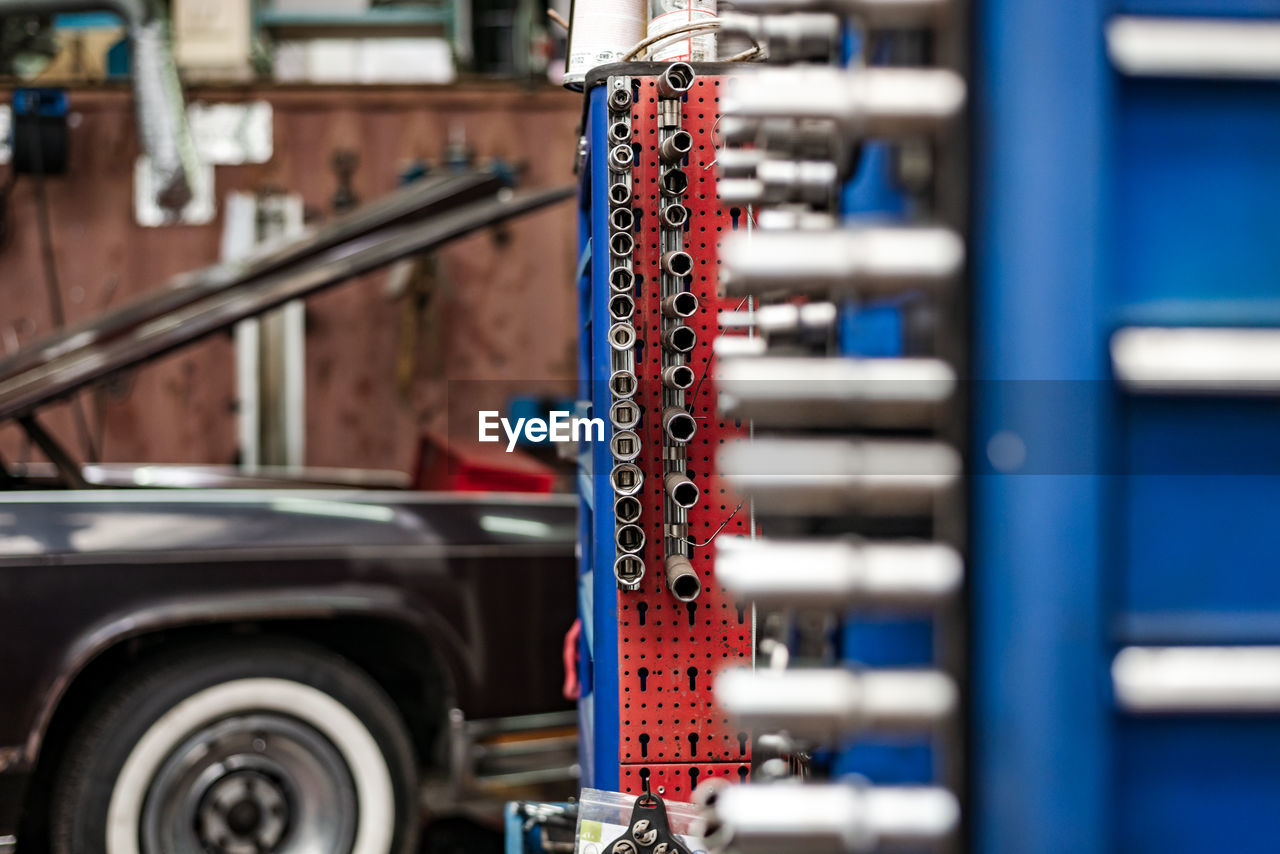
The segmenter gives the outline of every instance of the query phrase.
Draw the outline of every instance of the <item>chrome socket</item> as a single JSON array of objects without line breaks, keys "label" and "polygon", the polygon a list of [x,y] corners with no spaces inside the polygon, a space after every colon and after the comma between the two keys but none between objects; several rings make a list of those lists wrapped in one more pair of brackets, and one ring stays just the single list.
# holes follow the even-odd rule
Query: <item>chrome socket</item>
[{"label": "chrome socket", "polygon": [[632,235],[629,231],[618,231],[610,235],[609,242],[609,248],[611,255],[617,258],[630,258],[634,250],[634,239]]},{"label": "chrome socket", "polygon": [[661,376],[662,384],[669,389],[678,390],[684,390],[690,388],[695,382],[695,373],[689,365],[673,365],[663,369]]},{"label": "chrome socket", "polygon": [[719,541],[716,557],[716,578],[740,601],[751,601],[770,608],[816,609],[826,611],[864,610],[871,611],[928,611],[953,600],[961,591],[964,567],[960,556],[951,546],[933,543],[864,543],[848,540],[803,539],[772,539],[740,540],[735,538]]},{"label": "chrome socket", "polygon": [[659,189],[663,195],[671,197],[681,197],[688,191],[689,183],[687,175],[683,170],[676,167],[671,167],[664,170],[659,177]]},{"label": "chrome socket", "polygon": [[678,229],[683,228],[688,221],[689,217],[689,210],[683,205],[676,203],[670,203],[661,208],[660,214],[660,219],[663,227],[671,229]]},{"label": "chrome socket", "polygon": [[638,383],[636,376],[632,371],[623,369],[613,372],[608,382],[610,392],[615,399],[628,399],[633,397],[637,391]]},{"label": "chrome socket", "polygon": [[638,590],[645,571],[644,561],[635,554],[628,554],[624,553],[616,558],[613,569],[618,585],[626,590],[633,591]]},{"label": "chrome socket", "polygon": [[617,205],[625,205],[632,199],[633,192],[629,182],[619,181],[610,185],[609,190],[609,197],[612,204]]},{"label": "chrome socket", "polygon": [[867,670],[857,673],[837,668],[804,668],[779,671],[769,670],[752,671],[736,669],[723,671],[715,680],[715,694],[717,701],[740,726],[762,732],[783,731],[810,744],[832,745],[849,736],[865,733],[896,734],[930,733],[951,718],[958,708],[958,691],[953,680],[941,672],[926,670]]},{"label": "chrome socket", "polygon": [[631,320],[635,311],[635,302],[632,297],[624,293],[615,293],[610,296],[608,306],[610,315],[615,323],[624,323]]},{"label": "chrome socket", "polygon": [[701,494],[696,484],[685,474],[678,472],[668,472],[663,478],[664,491],[674,504],[683,509],[689,509],[696,506]]},{"label": "chrome socket", "polygon": [[642,443],[639,436],[631,430],[619,430],[612,435],[610,442],[610,450],[615,459],[624,462],[631,462],[638,457],[642,449]]},{"label": "chrome socket", "polygon": [[661,255],[660,264],[662,271],[670,275],[683,277],[691,274],[693,270],[693,260],[690,254],[681,250],[667,251]]},{"label": "chrome socket", "polygon": [[617,527],[615,534],[615,543],[618,551],[630,554],[636,554],[643,550],[646,539],[642,526],[634,524],[624,524]]},{"label": "chrome socket", "polygon": [[664,317],[673,318],[688,318],[697,312],[699,305],[698,297],[690,292],[680,292],[671,295],[662,300],[661,311]]},{"label": "chrome socket", "polygon": [[615,112],[624,112],[629,109],[632,103],[632,93],[630,88],[625,86],[620,86],[610,91],[608,98],[608,105],[610,109]]},{"label": "chrome socket", "polygon": [[629,267],[615,267],[610,273],[610,287],[615,292],[629,292],[633,289],[635,280],[634,272]]},{"label": "chrome socket", "polygon": [[752,443],[737,442],[720,449],[718,470],[733,488],[752,497],[759,514],[784,516],[864,514],[874,516],[931,515],[938,500],[958,483],[962,465],[957,451],[939,442],[912,440],[871,440],[756,438]]},{"label": "chrome socket", "polygon": [[618,430],[633,430],[638,424],[641,417],[641,409],[634,401],[623,399],[613,403],[610,409],[609,416],[611,424]]},{"label": "chrome socket", "polygon": [[691,602],[698,598],[702,590],[701,582],[687,557],[679,554],[666,555],[664,563],[665,578],[668,589],[677,600],[683,602]]},{"label": "chrome socket", "polygon": [[631,232],[634,227],[634,213],[630,208],[624,207],[617,207],[611,211],[609,216],[611,228],[616,231],[623,232]]},{"label": "chrome socket", "polygon": [[615,499],[614,508],[615,519],[619,522],[625,524],[633,524],[638,522],[642,514],[642,505],[639,499],[634,496],[620,496]]},{"label": "chrome socket", "polygon": [[634,347],[636,340],[636,333],[634,328],[630,323],[620,322],[612,325],[609,330],[608,337],[610,347],[616,351],[627,351]]},{"label": "chrome socket", "polygon": [[693,145],[693,137],[687,130],[677,129],[665,138],[659,145],[659,158],[664,163],[675,163],[680,161],[691,152]]},{"label": "chrome socket", "polygon": [[684,325],[672,327],[664,331],[661,336],[661,344],[664,349],[679,353],[687,353],[693,350],[697,340],[696,332],[691,327]]},{"label": "chrome socket", "polygon": [[610,474],[610,484],[615,493],[622,496],[633,496],[642,488],[644,477],[640,468],[633,463],[620,463],[615,465]]},{"label": "chrome socket", "polygon": [[684,62],[674,62],[667,65],[658,77],[657,82],[657,93],[659,98],[672,98],[681,96],[689,90],[693,83],[696,75],[691,64]]},{"label": "chrome socket", "polygon": [[684,408],[677,406],[666,407],[662,414],[662,424],[665,435],[675,444],[686,444],[693,438],[697,430],[697,422]]},{"label": "chrome socket", "polygon": [[632,137],[632,130],[628,121],[620,120],[610,124],[608,130],[608,137],[611,143],[615,144],[630,144]]},{"label": "chrome socket", "polygon": [[613,171],[620,172],[625,172],[630,170],[634,163],[634,152],[629,144],[620,144],[612,147],[608,154],[608,162],[609,166]]},{"label": "chrome socket", "polygon": [[737,235],[726,240],[721,255],[724,263],[721,278],[727,293],[734,296],[771,293],[850,296],[863,295],[890,295],[921,288],[938,288],[955,280],[964,263],[964,245],[959,235],[947,228],[928,226],[873,226],[864,228],[785,232],[759,230],[749,240]]}]

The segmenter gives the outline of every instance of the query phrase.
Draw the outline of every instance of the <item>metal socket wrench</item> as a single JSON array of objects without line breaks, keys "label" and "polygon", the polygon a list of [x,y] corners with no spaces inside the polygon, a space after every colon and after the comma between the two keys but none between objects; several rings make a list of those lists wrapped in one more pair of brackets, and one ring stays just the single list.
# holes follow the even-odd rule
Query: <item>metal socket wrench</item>
[{"label": "metal socket wrench", "polygon": [[623,181],[617,181],[609,186],[609,197],[612,204],[617,205],[625,205],[631,200],[633,191],[629,182]]},{"label": "metal socket wrench", "polygon": [[699,305],[698,297],[690,292],[680,292],[664,298],[661,303],[661,311],[664,317],[673,318],[688,318],[697,312]]},{"label": "metal socket wrench", "polygon": [[679,554],[666,555],[664,563],[666,585],[674,597],[681,602],[692,602],[700,595],[702,588],[701,582],[687,557]]},{"label": "metal socket wrench", "polygon": [[630,232],[633,230],[635,221],[633,212],[630,208],[624,207],[617,207],[612,210],[609,215],[610,225],[613,230],[621,232]]},{"label": "metal socket wrench", "polygon": [[612,404],[609,414],[611,424],[618,430],[631,430],[639,423],[641,415],[640,407],[632,400],[618,400]]},{"label": "metal socket wrench", "polygon": [[953,281],[960,272],[964,261],[964,246],[960,237],[950,229],[932,226],[873,226],[822,231],[757,231],[749,238],[734,235],[725,241],[721,255],[723,262],[721,278],[728,295],[741,296],[777,293],[792,295],[872,296],[895,295],[907,290],[939,287]]},{"label": "metal socket wrench", "polygon": [[608,136],[611,143],[616,144],[629,144],[632,137],[632,129],[628,121],[622,120],[613,122],[609,125]]},{"label": "metal socket wrench", "polygon": [[633,397],[637,390],[638,382],[635,374],[629,370],[622,369],[613,372],[608,382],[608,386],[613,397],[620,399],[628,399]]},{"label": "metal socket wrench", "polygon": [[629,144],[619,144],[612,147],[608,154],[608,164],[611,169],[618,172],[630,171],[634,163],[634,152]]},{"label": "metal socket wrench", "polygon": [[634,524],[624,524],[617,527],[615,531],[615,543],[618,550],[623,553],[634,554],[641,552],[644,547],[646,539],[642,526]]},{"label": "metal socket wrench", "polygon": [[610,91],[608,98],[608,104],[611,111],[618,112],[625,112],[631,106],[632,100],[632,92],[630,88],[625,86],[618,86]]},{"label": "metal socket wrench", "polygon": [[696,505],[700,497],[700,491],[695,483],[686,474],[679,472],[669,472],[663,476],[664,490],[667,496],[680,508],[689,509]]},{"label": "metal socket wrench", "polygon": [[687,130],[677,129],[659,143],[659,158],[664,163],[674,163],[682,160],[693,148],[693,137]]},{"label": "metal socket wrench", "polygon": [[642,558],[634,554],[623,553],[616,558],[613,568],[615,578],[620,586],[628,590],[634,590],[638,589],[645,572],[645,567]]},{"label": "metal socket wrench", "polygon": [[614,512],[616,521],[625,524],[634,524],[640,520],[642,513],[642,505],[639,499],[634,496],[620,496],[615,499]]},{"label": "metal socket wrench", "polygon": [[683,170],[676,167],[671,167],[662,171],[659,180],[659,189],[663,195],[671,197],[679,197],[685,194],[690,186],[687,175]]},{"label": "metal socket wrench", "polygon": [[610,441],[610,450],[615,459],[624,462],[634,461],[639,455],[643,447],[639,436],[631,430],[621,430],[614,433]]},{"label": "metal socket wrench", "polygon": [[767,15],[720,12],[721,25],[718,38],[733,38],[748,39],[767,48],[769,61],[773,63],[789,63],[804,62],[827,63],[836,59],[840,44],[841,22],[838,16],[821,12],[797,12],[781,15]]},{"label": "metal socket wrench", "polygon": [[862,137],[899,137],[940,131],[959,115],[965,104],[965,83],[959,75],[946,69],[900,68],[861,68],[856,71],[816,65],[782,69],[764,69],[731,77],[723,109],[724,115],[748,119],[823,119],[836,121],[847,135]]},{"label": "metal socket wrench", "polygon": [[960,555],[950,546],[934,543],[869,543],[840,539],[770,539],[742,540],[734,538],[720,541],[716,556],[716,576],[738,601],[755,602],[764,607],[843,611],[851,609],[874,611],[928,611],[952,600],[960,593],[964,569]]},{"label": "metal socket wrench", "polygon": [[632,235],[629,231],[618,231],[610,235],[609,242],[610,253],[615,257],[620,258],[630,258],[634,250],[634,239]]},{"label": "metal socket wrench", "polygon": [[738,12],[754,15],[769,14],[782,15],[811,12],[828,12],[844,17],[857,18],[862,24],[875,29],[904,29],[932,26],[945,23],[954,4],[954,0],[735,0],[734,9]]},{"label": "metal socket wrench", "polygon": [[662,417],[662,424],[665,435],[673,442],[677,444],[684,444],[690,441],[696,433],[697,427],[696,420],[684,408],[677,406],[671,406],[663,410]]},{"label": "metal socket wrench", "polygon": [[683,228],[688,221],[689,217],[689,210],[683,205],[676,203],[669,203],[661,208],[660,213],[660,218],[662,226],[667,228],[676,229]]},{"label": "metal socket wrench", "polygon": [[752,497],[758,514],[783,516],[864,514],[871,516],[931,515],[938,500],[958,483],[961,469],[960,457],[955,450],[941,443],[921,440],[867,440],[770,438],[726,445],[719,454],[719,471],[733,488]]},{"label": "metal socket wrench", "polygon": [[738,854],[861,854],[872,851],[903,849],[916,850],[947,840],[958,830],[960,815],[959,801],[949,790],[930,786],[871,786],[854,784],[777,782],[728,786],[718,790],[693,831],[702,835],[707,850],[718,851],[729,849]]},{"label": "metal socket wrench", "polygon": [[644,476],[640,468],[633,463],[620,463],[615,465],[610,474],[610,484],[615,494],[623,496],[632,496],[639,492],[643,485]]},{"label": "metal socket wrench", "polygon": [[661,334],[661,343],[663,348],[674,352],[685,353],[691,352],[696,344],[696,332],[689,326],[682,325],[669,328]]},{"label": "metal socket wrench", "polygon": [[695,380],[694,370],[687,365],[674,365],[664,368],[661,374],[662,384],[669,389],[678,390],[684,390],[692,386]]},{"label": "metal socket wrench", "polygon": [[608,334],[609,346],[616,351],[628,351],[634,347],[636,340],[636,333],[634,327],[629,323],[622,322],[611,325]]},{"label": "metal socket wrench", "polygon": [[633,317],[635,310],[635,302],[632,297],[624,293],[615,293],[610,296],[608,304],[610,315],[615,322],[627,322]]},{"label": "metal socket wrench", "polygon": [[761,732],[784,732],[809,744],[833,745],[850,736],[861,734],[906,734],[931,732],[954,715],[958,707],[958,691],[952,678],[940,672],[929,670],[866,670],[856,673],[838,668],[802,668],[798,669],[753,671],[737,669],[723,671],[715,680],[715,701],[741,726]]},{"label": "metal socket wrench", "polygon": [[693,270],[693,260],[690,254],[681,250],[673,250],[662,253],[660,260],[661,270],[669,275],[683,277],[691,274]]},{"label": "metal socket wrench", "polygon": [[616,267],[609,273],[610,286],[613,291],[618,292],[628,292],[632,290],[635,280],[634,272],[629,267]]},{"label": "metal socket wrench", "polygon": [[695,80],[695,74],[693,66],[686,62],[674,62],[667,65],[659,75],[656,84],[658,98],[672,98],[681,96],[689,90]]},{"label": "metal socket wrench", "polygon": [[922,358],[882,358],[860,359],[805,357],[768,357],[745,360],[723,360],[716,376],[720,410],[726,414],[742,420],[753,420],[759,428],[827,428],[862,426],[889,428],[927,427],[936,424],[938,416],[955,391],[956,379],[953,369],[942,360]]}]

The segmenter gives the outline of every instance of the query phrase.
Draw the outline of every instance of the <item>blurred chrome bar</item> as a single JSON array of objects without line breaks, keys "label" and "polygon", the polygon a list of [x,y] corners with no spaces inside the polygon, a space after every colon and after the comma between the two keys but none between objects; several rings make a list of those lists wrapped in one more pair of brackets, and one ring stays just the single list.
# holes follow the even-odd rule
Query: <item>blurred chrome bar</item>
[{"label": "blurred chrome bar", "polygon": [[792,737],[823,745],[835,745],[844,738],[861,733],[908,733],[930,731],[948,719],[958,708],[958,692],[952,678],[933,670],[868,670],[856,673],[837,668],[774,670],[733,669],[720,672],[715,681],[715,699],[740,726],[759,732],[785,732]]},{"label": "blurred chrome bar", "polygon": [[1136,76],[1230,79],[1280,79],[1280,22],[1273,20],[1257,20],[1202,18],[1172,18],[1121,16],[1111,19],[1106,28],[1107,51],[1111,61],[1121,73]]},{"label": "blurred chrome bar", "polygon": [[1280,329],[1254,328],[1198,328],[1130,327],[1117,331],[1112,337],[1110,346],[1114,372],[1118,381],[1126,391],[1141,394],[1216,395],[1280,395]]},{"label": "blurred chrome bar", "polygon": [[769,61],[778,63],[801,62],[828,62],[834,58],[840,44],[841,22],[835,14],[791,11],[785,14],[746,14],[724,11],[719,16],[721,23],[720,38],[746,38],[767,48]]},{"label": "blurred chrome bar", "polygon": [[871,515],[930,514],[937,499],[958,482],[961,467],[959,455],[951,448],[936,442],[918,441],[767,438],[736,442],[721,449],[719,457],[720,471],[733,488],[752,497],[758,513],[782,515],[821,515],[857,512]]},{"label": "blurred chrome bar", "polygon": [[858,18],[865,24],[880,28],[903,28],[927,26],[944,20],[953,5],[952,0],[733,0],[732,7],[736,11],[754,14],[778,14],[808,12],[829,12],[838,15]]},{"label": "blurred chrome bar", "polygon": [[709,850],[731,849],[736,854],[849,854],[915,846],[912,850],[948,839],[958,828],[960,814],[958,801],[952,793],[939,787],[877,786],[826,783],[802,785],[797,782],[782,782],[721,787],[703,810],[703,838]]},{"label": "blurred chrome bar", "polygon": [[1280,647],[1126,647],[1113,659],[1111,671],[1116,702],[1121,709],[1135,713],[1228,714],[1238,713],[1280,713]]},{"label": "blurred chrome bar", "polygon": [[885,427],[915,427],[934,423],[941,405],[951,398],[956,384],[955,372],[943,360],[906,358],[846,359],[815,357],[768,357],[751,359],[722,361],[716,376],[721,411],[736,418],[753,420],[763,428],[868,426]]},{"label": "blurred chrome bar", "polygon": [[960,114],[965,102],[965,85],[962,77],[948,70],[917,68],[865,68],[853,70],[822,66],[805,66],[779,69],[762,69],[733,76],[723,106],[724,115],[742,119],[826,119],[838,122],[848,135],[884,137],[930,133],[940,130]]},{"label": "blurred chrome bar", "polygon": [[958,594],[963,580],[963,565],[959,554],[949,546],[931,543],[862,543],[851,540],[787,540],[767,539],[747,540],[731,538],[719,541],[716,559],[716,576],[726,589],[738,599],[773,608],[793,607],[829,610],[862,609],[910,610],[934,608]]},{"label": "blurred chrome bar", "polygon": [[736,236],[724,241],[722,281],[729,295],[742,296],[765,293],[854,295],[859,294],[888,295],[920,287],[936,287],[949,282],[961,271],[965,249],[959,236],[948,228],[924,226],[875,226],[862,228],[821,231],[758,231],[749,238]]},{"label": "blurred chrome bar", "polygon": [[760,306],[752,312],[723,312],[720,316],[720,325],[726,329],[743,329],[752,328],[764,336],[821,333],[830,331],[838,318],[838,310],[834,304],[826,302],[811,302],[800,305],[782,304]]}]

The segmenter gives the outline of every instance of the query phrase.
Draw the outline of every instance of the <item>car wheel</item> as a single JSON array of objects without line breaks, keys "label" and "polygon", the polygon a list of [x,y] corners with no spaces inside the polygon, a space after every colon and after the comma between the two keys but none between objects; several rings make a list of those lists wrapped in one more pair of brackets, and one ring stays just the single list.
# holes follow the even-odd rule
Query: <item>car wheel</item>
[{"label": "car wheel", "polygon": [[321,649],[295,643],[236,641],[209,645],[140,669],[112,691],[74,734],[53,791],[50,816],[53,850],[58,854],[404,854],[415,844],[417,813],[415,757],[402,719],[381,687],[350,662]]}]

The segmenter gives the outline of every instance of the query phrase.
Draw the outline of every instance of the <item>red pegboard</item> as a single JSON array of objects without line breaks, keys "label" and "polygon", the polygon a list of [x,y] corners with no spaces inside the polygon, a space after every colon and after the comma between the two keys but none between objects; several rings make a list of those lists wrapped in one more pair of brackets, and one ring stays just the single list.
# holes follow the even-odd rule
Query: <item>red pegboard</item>
[{"label": "red pegboard", "polygon": [[691,802],[694,789],[708,778],[717,777],[739,782],[746,780],[750,771],[750,763],[710,763],[635,765],[621,765],[621,784],[623,793],[638,794],[643,791],[646,775],[651,790],[669,801]]},{"label": "red pegboard", "polygon": [[[640,793],[639,767],[647,767],[687,800],[692,767],[700,774],[739,778],[740,769],[750,769],[750,736],[731,723],[713,701],[712,685],[715,674],[726,667],[750,665],[753,641],[750,609],[739,609],[714,578],[714,545],[693,549],[690,559],[704,586],[698,600],[686,605],[675,600],[664,584],[661,398],[660,369],[659,170],[655,78],[637,78],[639,94],[633,113],[633,142],[641,146],[633,172],[634,201],[640,226],[634,258],[637,344],[636,363],[640,386],[637,399],[646,413],[640,431],[645,453],[637,462],[644,472],[645,575],[639,592],[619,591],[620,757],[623,791]],[[734,423],[718,420],[715,383],[711,373],[712,344],[719,332],[718,315],[739,305],[718,298],[718,243],[738,222],[737,212],[721,209],[716,192],[715,163],[721,77],[697,77],[683,107],[682,126],[695,140],[686,170],[690,186],[683,202],[691,213],[683,247],[694,259],[691,291],[700,298],[700,310],[685,322],[696,330],[699,340],[688,360],[701,382],[686,393],[686,404],[700,425],[687,449],[689,474],[703,491],[702,501],[688,512],[690,534],[703,543],[740,507],[719,537],[746,535],[749,525],[747,509],[714,473],[718,448],[742,432]]]}]

